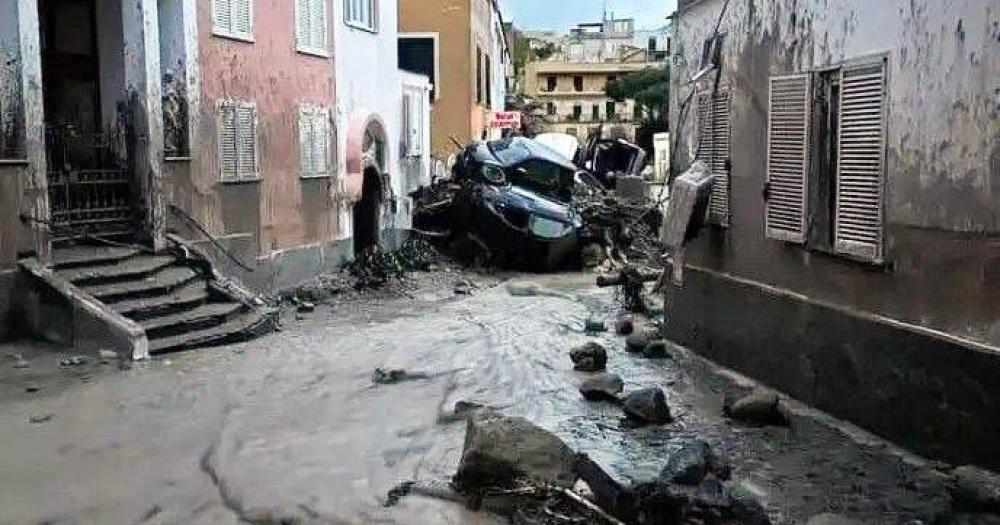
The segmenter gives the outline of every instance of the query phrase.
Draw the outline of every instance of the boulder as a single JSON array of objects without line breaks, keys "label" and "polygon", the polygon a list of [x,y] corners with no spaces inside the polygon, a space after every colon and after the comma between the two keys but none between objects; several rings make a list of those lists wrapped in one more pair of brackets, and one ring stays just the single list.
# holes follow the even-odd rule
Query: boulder
[{"label": "boulder", "polygon": [[452,482],[462,492],[476,492],[489,487],[512,488],[521,480],[537,484],[549,484],[568,489],[573,487],[578,477],[576,472],[577,456],[561,439],[523,418],[506,416],[489,412],[481,412],[468,419],[465,441],[461,461]]},{"label": "boulder", "polygon": [[600,373],[586,380],[580,387],[580,391],[584,398],[590,401],[619,401],[619,395],[624,391],[624,384],[622,379],[617,375],[605,373]]},{"label": "boulder", "polygon": [[643,350],[644,357],[651,359],[663,359],[672,357],[668,351],[666,342],[662,340],[655,340],[648,344]]},{"label": "boulder", "polygon": [[952,473],[952,481],[949,487],[952,496],[954,509],[963,511],[1000,513],[1000,475],[974,466],[962,466],[955,469]]},{"label": "boulder", "polygon": [[732,419],[752,424],[785,426],[789,425],[789,419],[778,395],[772,392],[762,389],[755,389],[751,393],[724,407],[724,413]]},{"label": "boulder", "polygon": [[757,496],[743,484],[738,483],[730,487],[729,491],[731,500],[731,507],[729,513],[737,522],[743,525],[770,525],[771,522],[765,508],[760,502]]},{"label": "boulder", "polygon": [[615,329],[616,334],[622,336],[626,336],[631,335],[634,331],[634,322],[632,316],[623,316],[618,318],[616,322]]},{"label": "boulder", "polygon": [[663,391],[659,388],[649,388],[630,393],[625,400],[624,411],[627,417],[634,420],[646,423],[661,424],[668,423],[673,420]]},{"label": "boulder", "polygon": [[671,454],[666,465],[660,473],[660,481],[666,483],[673,483],[685,485],[698,485],[705,477],[708,471],[708,466],[711,456],[711,448],[705,441],[695,440],[685,445],[675,453]]},{"label": "boulder", "polygon": [[570,351],[570,357],[574,364],[574,368],[579,371],[594,371],[605,370],[607,361],[607,350],[600,344],[593,341]]},{"label": "boulder", "polygon": [[627,337],[626,342],[626,350],[633,353],[638,353],[643,352],[648,345],[658,336],[654,331],[646,329],[636,331]]}]

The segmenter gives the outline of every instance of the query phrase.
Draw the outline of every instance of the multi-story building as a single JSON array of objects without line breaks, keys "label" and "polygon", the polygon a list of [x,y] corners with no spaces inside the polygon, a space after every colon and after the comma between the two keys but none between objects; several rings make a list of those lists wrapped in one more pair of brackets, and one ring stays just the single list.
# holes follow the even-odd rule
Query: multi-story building
[{"label": "multi-story building", "polygon": [[567,38],[563,41],[562,52],[565,60],[569,62],[614,62],[619,61],[629,48],[634,47],[635,33],[635,19],[619,19],[605,14],[603,21],[595,23],[582,23],[571,29]]},{"label": "multi-story building", "polygon": [[631,62],[626,61],[610,62],[582,61],[574,62],[551,60],[530,62],[525,67],[524,90],[526,96],[537,101],[544,112],[547,131],[566,133],[585,139],[591,130],[603,125],[605,132],[613,132],[620,137],[634,140],[637,124],[635,101],[630,100],[616,101],[605,94],[607,82],[650,68],[662,67],[663,63]]},{"label": "multi-story building", "polygon": [[490,114],[504,108],[506,64],[510,59],[497,0],[409,0],[400,4],[400,48],[401,66],[405,69],[425,74],[434,79],[432,107],[432,154],[443,160],[456,151],[452,139],[462,142],[486,138],[491,135]]},{"label": "multi-story building", "polygon": [[686,249],[683,285],[668,290],[667,335],[715,360],[932,457],[999,467],[1000,413],[1000,195],[997,167],[1000,135],[996,91],[1000,60],[997,45],[998,9],[992,0],[883,2],[863,0],[756,1],[682,0],[675,18],[671,92],[675,166],[682,169],[699,156],[714,174],[707,230]]},{"label": "multi-story building", "polygon": [[[400,158],[425,171],[427,148],[400,149],[401,143],[429,138],[426,121],[403,134],[404,102],[420,95],[421,79],[399,75],[396,57],[396,2],[319,0],[10,0],[0,3],[0,233],[0,338],[7,333],[19,258],[34,255],[43,265],[52,263],[52,248],[81,237],[103,236],[160,249],[177,240],[201,244],[223,273],[260,292],[286,288],[352,258],[354,250],[384,237],[379,233],[408,227],[407,184]],[[408,105],[427,108],[427,100]],[[407,176],[425,180],[426,172]]]}]

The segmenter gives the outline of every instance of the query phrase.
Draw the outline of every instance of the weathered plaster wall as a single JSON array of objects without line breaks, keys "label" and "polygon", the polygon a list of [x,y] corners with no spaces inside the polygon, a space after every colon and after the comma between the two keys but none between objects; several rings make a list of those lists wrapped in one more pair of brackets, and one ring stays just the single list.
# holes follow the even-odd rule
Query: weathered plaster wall
[{"label": "weathered plaster wall", "polygon": [[439,36],[440,66],[439,70],[440,84],[437,88],[438,97],[432,110],[432,153],[436,158],[445,159],[457,151],[449,137],[454,137],[461,142],[474,138],[470,122],[470,112],[475,96],[475,58],[475,49],[470,47],[470,38],[472,16],[470,11],[473,0],[409,0],[400,3],[400,32],[437,32]]},{"label": "weathered plaster wall", "polygon": [[[287,249],[317,245],[334,240],[341,233],[333,179],[301,179],[298,163],[298,104],[308,103],[332,108],[334,99],[333,58],[304,54],[296,51],[294,4],[283,0],[256,0],[254,4],[253,43],[213,36],[211,2],[197,2],[197,70],[186,64],[188,81],[192,84],[192,158],[190,162],[173,162],[168,165],[167,200],[192,216],[214,235],[220,237],[240,259],[251,265],[269,266],[272,255]],[[258,182],[222,183],[219,170],[217,139],[217,104],[227,98],[256,102],[258,114],[258,151],[261,177]],[[187,235],[200,237],[185,220],[173,216],[170,224]],[[195,8],[191,4],[184,6],[185,12]]]},{"label": "weathered plaster wall", "polygon": [[[719,29],[726,34],[721,79],[732,86],[732,228],[704,234],[690,250],[690,259],[698,264],[826,300],[1000,346],[1000,231],[1000,136],[996,76],[1000,68],[1000,7],[990,0],[925,0],[873,2],[866,0],[732,0]],[[766,118],[769,77],[827,66],[875,53],[887,54],[889,66],[887,197],[887,265],[876,269],[836,257],[764,239],[762,190],[766,180]],[[681,100],[690,92],[686,83],[699,69],[703,41],[710,36],[724,2],[703,0],[682,11],[677,20],[672,79],[672,129],[683,131],[676,157],[681,168],[689,162],[695,146],[693,107],[682,127],[677,121]]]},{"label": "weathered plaster wall", "polygon": [[0,160],[21,157],[24,152],[22,88],[20,75],[21,63],[21,54],[18,23],[17,6],[12,2],[2,2],[0,6]]}]

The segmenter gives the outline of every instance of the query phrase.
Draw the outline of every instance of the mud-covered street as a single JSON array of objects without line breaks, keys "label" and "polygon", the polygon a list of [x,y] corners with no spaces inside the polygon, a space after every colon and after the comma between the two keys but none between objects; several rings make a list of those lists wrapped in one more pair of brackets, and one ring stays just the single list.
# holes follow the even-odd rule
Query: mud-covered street
[{"label": "mud-covered street", "polygon": [[[450,502],[414,494],[386,507],[387,493],[402,481],[447,484],[461,456],[466,423],[450,416],[457,401],[471,401],[524,417],[561,437],[571,448],[588,454],[623,484],[653,478],[679,445],[697,435],[730,457],[734,481],[758,497],[775,523],[803,523],[813,516],[829,511],[870,523],[928,523],[946,507],[945,474],[852,427],[792,403],[791,426],[752,428],[729,422],[721,413],[723,395],[746,382],[672,347],[674,359],[650,360],[624,351],[624,339],[609,331],[595,337],[609,347],[608,370],[623,377],[626,390],[662,386],[676,421],[667,425],[635,428],[623,423],[621,408],[613,404],[584,401],[577,389],[588,374],[574,371],[567,351],[591,338],[583,332],[585,320],[596,316],[612,324],[619,313],[613,290],[593,287],[593,275],[515,276],[511,279],[440,272],[412,276],[408,285],[392,293],[335,301],[306,314],[284,313],[282,331],[245,344],[169,355],[125,368],[93,358],[75,366],[59,349],[21,344],[3,345],[0,373],[0,439],[6,451],[0,457],[0,522],[13,524],[98,523],[500,523],[504,521]],[[407,370],[409,380],[376,386],[371,375],[376,367]]]}]

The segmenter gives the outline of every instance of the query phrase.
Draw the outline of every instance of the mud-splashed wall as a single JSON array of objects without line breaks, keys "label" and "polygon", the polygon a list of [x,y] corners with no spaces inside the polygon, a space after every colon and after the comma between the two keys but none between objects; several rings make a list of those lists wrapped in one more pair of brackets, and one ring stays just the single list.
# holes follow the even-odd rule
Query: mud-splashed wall
[{"label": "mud-splashed wall", "polygon": [[21,159],[24,155],[24,131],[21,75],[21,54],[18,25],[17,6],[12,2],[1,2],[0,7],[0,159]]},{"label": "mud-splashed wall", "polygon": [[[835,302],[1000,346],[1000,189],[1000,11],[1000,5],[991,0],[732,0],[719,28],[725,34],[720,81],[732,85],[732,228],[702,236],[691,251],[695,263]],[[889,91],[886,205],[887,265],[874,268],[823,253],[764,239],[762,191],[766,180],[768,77],[818,69],[873,54],[888,56]],[[700,69],[703,43],[714,31],[724,0],[684,2],[675,24],[675,47],[672,62],[672,129],[681,133],[675,158],[682,168],[690,160],[696,141],[694,111],[681,123],[679,107],[690,88],[687,82]]]}]

